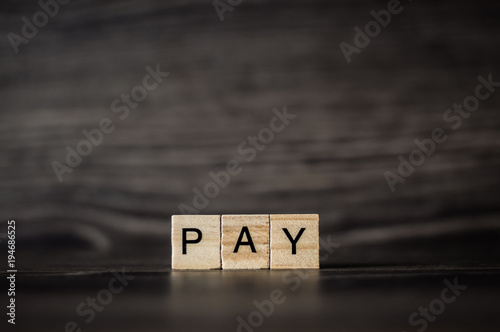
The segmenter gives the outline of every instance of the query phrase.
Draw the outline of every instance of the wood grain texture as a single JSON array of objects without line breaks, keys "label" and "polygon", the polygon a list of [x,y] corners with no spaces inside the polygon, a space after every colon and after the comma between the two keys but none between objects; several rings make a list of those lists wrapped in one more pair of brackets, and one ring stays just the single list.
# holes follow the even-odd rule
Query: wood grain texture
[{"label": "wood grain texture", "polygon": [[[276,215],[270,214],[270,269],[277,269],[309,268],[310,269],[319,268],[319,216],[316,214],[284,214]],[[293,239],[294,244],[293,246],[289,236]],[[292,251],[293,247],[295,247],[295,252]]]},{"label": "wood grain texture", "polygon": [[[222,215],[222,269],[268,269],[270,257],[269,254],[269,215]],[[239,239],[244,243],[249,243],[236,246]],[[244,232],[245,227],[249,232]],[[252,249],[250,243],[254,244]]]},{"label": "wood grain texture", "polygon": [[[433,155],[391,194],[382,173],[397,170],[399,155],[407,156],[415,147],[414,140],[427,138],[434,128],[444,126],[442,113],[474,92],[478,75],[492,73],[495,80],[500,80],[500,1],[412,1],[348,65],[339,48],[339,42],[352,42],[355,28],[373,19],[369,11],[383,9],[388,1],[245,1],[220,22],[210,1],[98,1],[84,0],[61,6],[60,12],[15,56],[5,36],[9,31],[20,33],[23,16],[30,17],[41,8],[32,0],[6,0],[0,11],[0,27],[4,33],[0,49],[0,240],[4,243],[5,220],[15,218],[23,227],[18,234],[19,254],[25,271],[102,270],[129,266],[142,271],[170,268],[170,217],[179,213],[179,203],[192,204],[194,187],[201,188],[232,159],[241,160],[243,169],[200,214],[248,213],[320,213],[322,238],[342,245],[334,250],[321,246],[322,266],[406,265],[493,266],[500,265],[500,94],[498,90],[438,147]],[[50,163],[65,160],[67,145],[74,147],[84,137],[81,130],[95,128],[103,117],[111,118],[117,127],[61,184],[55,176]],[[241,142],[269,124],[273,109],[285,106],[298,117],[249,163],[236,151]],[[146,66],[158,65],[172,74],[123,120],[110,110],[111,102],[142,82]]]},{"label": "wood grain texture", "polygon": [[[174,215],[172,218],[172,269],[221,269],[221,215]],[[183,230],[194,229],[201,231],[199,235],[193,231],[188,232],[184,230],[186,239],[192,241],[200,239],[198,243],[187,243],[184,252],[183,247]]]}]

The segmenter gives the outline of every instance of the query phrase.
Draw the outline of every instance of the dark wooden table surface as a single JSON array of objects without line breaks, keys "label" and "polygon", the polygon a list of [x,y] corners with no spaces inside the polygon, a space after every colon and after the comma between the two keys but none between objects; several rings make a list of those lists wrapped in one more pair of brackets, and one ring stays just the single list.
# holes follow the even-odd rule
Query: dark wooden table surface
[{"label": "dark wooden table surface", "polygon": [[428,323],[427,331],[498,331],[499,320],[498,297],[500,289],[498,285],[500,274],[498,270],[451,270],[435,267],[424,269],[400,268],[323,269],[316,271],[234,271],[127,273],[128,278],[133,278],[123,292],[114,295],[109,303],[88,322],[89,314],[77,315],[77,308],[89,298],[96,298],[114,276],[110,274],[71,274],[24,275],[16,280],[21,290],[17,296],[18,308],[16,330],[29,331],[63,331],[68,322],[74,322],[84,331],[237,331],[239,325],[238,316],[248,322],[249,316],[258,309],[253,302],[262,303],[269,300],[271,292],[278,290],[282,295],[272,314],[262,319],[262,324],[255,327],[254,331],[416,331],[424,326],[420,323],[410,324],[409,317],[421,308],[428,308],[434,299],[440,299],[446,280],[466,288],[451,304],[446,304],[443,312]]}]

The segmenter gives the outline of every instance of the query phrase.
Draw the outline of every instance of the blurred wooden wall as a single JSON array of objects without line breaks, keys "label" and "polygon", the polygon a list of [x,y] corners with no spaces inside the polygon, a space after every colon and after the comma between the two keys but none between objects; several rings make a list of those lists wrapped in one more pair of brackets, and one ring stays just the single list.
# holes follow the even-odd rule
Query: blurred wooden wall
[{"label": "blurred wooden wall", "polygon": [[[64,6],[16,56],[6,36],[0,46],[0,203],[2,235],[8,218],[18,220],[18,245],[25,270],[104,268],[123,265],[138,269],[166,269],[170,262],[170,215],[179,213],[178,204],[191,203],[194,187],[201,188],[210,180],[208,172],[221,170],[231,158],[242,162],[243,171],[201,212],[208,214],[255,213],[320,213],[321,238],[341,245],[323,261],[323,266],[407,264],[496,265],[500,262],[500,173],[500,91],[494,94],[454,132],[442,120],[443,112],[475,91],[478,75],[489,75],[500,82],[500,7],[497,2],[418,1],[402,3],[404,10],[347,65],[338,44],[353,41],[355,26],[362,26],[372,19],[369,12],[386,8],[385,1],[244,1],[220,21],[210,1],[73,1]],[[415,147],[413,140],[428,138],[435,127],[446,128],[450,138],[392,194],[382,174],[397,170],[399,154],[406,157]],[[101,118],[110,118],[117,128],[60,183],[50,163],[64,160],[67,145],[74,147],[84,137],[80,131],[97,127]],[[284,108],[298,117],[248,164],[236,150],[239,144],[268,125],[274,108]],[[110,109],[111,102],[142,82],[147,66],[157,66],[171,74],[121,121]],[[40,10],[35,1],[3,1],[0,22],[3,35],[21,32],[21,18]]]}]

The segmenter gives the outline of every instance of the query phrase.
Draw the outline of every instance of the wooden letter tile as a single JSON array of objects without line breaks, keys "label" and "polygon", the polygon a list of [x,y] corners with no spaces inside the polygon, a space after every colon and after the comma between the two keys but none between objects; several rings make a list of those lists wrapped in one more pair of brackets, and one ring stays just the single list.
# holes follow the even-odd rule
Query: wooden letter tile
[{"label": "wooden letter tile", "polygon": [[283,214],[279,215],[270,215],[270,224],[271,228],[270,235],[270,246],[271,254],[270,265],[271,269],[319,268],[319,216],[316,214]]},{"label": "wooden letter tile", "polygon": [[265,269],[269,268],[269,230],[269,215],[222,215],[222,265],[223,269]]},{"label": "wooden letter tile", "polygon": [[172,228],[171,232],[172,244],[172,269],[221,269],[221,253],[220,249],[221,239],[221,215],[172,215]]}]

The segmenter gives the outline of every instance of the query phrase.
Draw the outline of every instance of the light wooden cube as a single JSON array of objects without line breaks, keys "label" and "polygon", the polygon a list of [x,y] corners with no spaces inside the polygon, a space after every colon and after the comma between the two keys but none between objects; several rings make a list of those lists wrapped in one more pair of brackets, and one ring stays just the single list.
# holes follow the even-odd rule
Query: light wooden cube
[{"label": "light wooden cube", "polygon": [[270,260],[269,253],[269,215],[222,215],[222,265],[223,269],[268,269]]},{"label": "light wooden cube", "polygon": [[171,232],[172,244],[172,269],[221,269],[221,253],[220,249],[221,243],[221,215],[172,215],[172,228]]},{"label": "light wooden cube", "polygon": [[289,269],[304,268],[315,269],[319,268],[319,216],[316,214],[281,214],[277,215],[270,215],[270,248],[271,254],[270,265],[271,269]]}]

